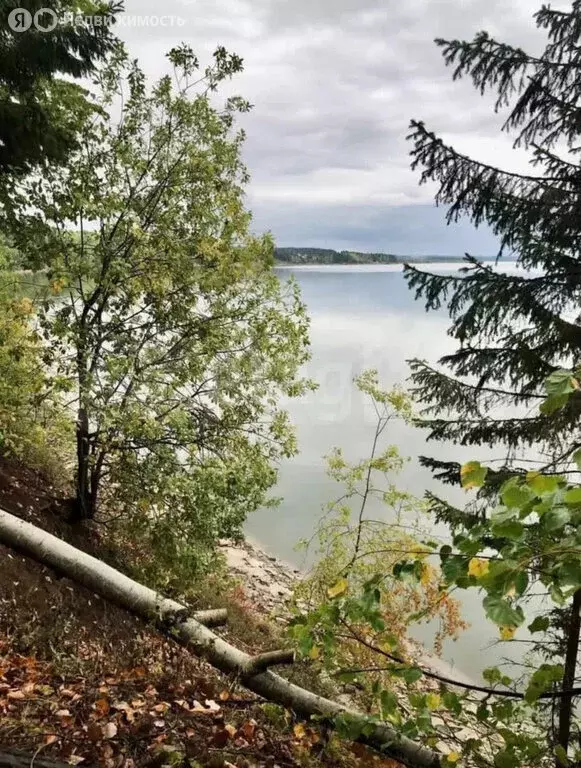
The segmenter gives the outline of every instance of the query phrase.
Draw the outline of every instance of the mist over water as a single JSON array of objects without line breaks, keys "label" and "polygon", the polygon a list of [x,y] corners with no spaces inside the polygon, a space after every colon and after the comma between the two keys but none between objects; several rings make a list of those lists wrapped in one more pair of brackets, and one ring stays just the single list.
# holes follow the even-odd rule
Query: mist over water
[{"label": "mist over water", "polygon": [[[305,397],[285,404],[297,429],[300,454],[282,463],[275,495],[283,497],[282,505],[274,510],[259,510],[247,521],[246,532],[274,555],[301,567],[305,565],[304,555],[295,549],[298,540],[312,535],[325,503],[342,495],[341,487],[326,476],[325,456],[336,446],[341,446],[348,460],[357,460],[369,456],[375,424],[374,410],[354,387],[353,378],[367,368],[378,368],[382,387],[404,382],[409,375],[408,359],[419,358],[433,363],[456,347],[446,332],[451,322],[445,310],[426,313],[423,304],[408,289],[400,266],[367,266],[282,267],[276,270],[284,281],[291,273],[299,284],[311,318],[312,358],[304,372],[318,382],[319,389]],[[467,501],[466,492],[435,482],[430,472],[419,465],[417,457],[423,454],[464,462],[473,459],[490,459],[490,449],[461,448],[439,443],[427,443],[424,431],[393,420],[386,431],[383,445],[394,444],[410,459],[397,481],[398,486],[421,497],[428,488],[461,505]],[[494,645],[499,632],[484,616],[480,597],[474,589],[457,593],[463,604],[463,617],[472,624],[458,641],[445,643],[444,659],[474,678],[485,668],[501,663],[503,658],[520,659],[526,646],[519,643]],[[429,648],[434,636],[434,626],[419,625],[413,634]],[[447,541],[446,527],[431,525],[430,536]],[[454,272],[459,264],[441,264],[421,267],[425,269]],[[368,511],[388,519],[389,510],[376,503]],[[527,632],[519,630],[519,637],[527,639]],[[502,268],[513,271],[515,265],[508,264]]]}]

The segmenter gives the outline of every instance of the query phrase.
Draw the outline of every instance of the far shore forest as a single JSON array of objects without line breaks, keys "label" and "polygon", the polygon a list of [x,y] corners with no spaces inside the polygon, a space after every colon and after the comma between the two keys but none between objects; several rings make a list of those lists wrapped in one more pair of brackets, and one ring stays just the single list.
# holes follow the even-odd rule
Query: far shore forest
[{"label": "far shore forest", "polygon": [[340,251],[324,248],[298,247],[275,247],[274,252],[275,261],[281,264],[324,264],[328,265],[339,264],[394,264],[434,262],[462,262],[461,258],[457,256],[432,256],[398,255],[387,253],[381,253],[350,251],[344,250]]},{"label": "far shore forest", "polygon": [[[581,240],[580,197],[581,1],[559,10],[543,5],[530,20],[547,44],[535,56],[480,31],[472,39],[435,41],[451,76],[495,97],[516,150],[530,153],[531,173],[517,174],[458,152],[416,115],[410,115],[409,161],[420,183],[430,183],[443,218],[485,226],[498,238],[498,256],[515,262],[519,270],[507,273],[486,258],[400,255],[303,247],[275,247],[275,233],[256,233],[246,201],[252,171],[243,161],[245,135],[239,120],[253,105],[232,90],[245,64],[238,54],[219,45],[205,60],[186,42],[171,48],[155,67],[164,74],[153,82],[115,32],[123,2],[23,0],[0,7],[0,766],[54,768],[76,765],[110,768],[301,768],[369,766],[420,768],[574,768],[581,765],[581,478]],[[410,360],[408,379],[388,388],[375,369],[360,371],[353,383],[376,413],[367,455],[350,459],[348,436],[324,458],[337,492],[312,516],[319,521],[308,547],[314,563],[273,615],[260,610],[227,566],[220,542],[242,542],[244,522],[257,509],[269,508],[273,527],[282,513],[276,494],[279,466],[302,450],[284,404],[316,390],[318,383],[303,374],[311,355],[309,313],[292,272],[277,265],[401,264],[408,287],[427,312],[447,311],[454,350],[442,359]],[[430,667],[409,634],[419,622],[433,628],[432,654],[463,633],[462,596],[475,593],[498,642],[519,648],[519,664],[487,667],[478,681]],[[426,454],[415,458],[439,480],[437,492],[410,494],[397,479],[407,459],[392,441],[394,423],[402,421],[424,432]],[[62,23],[54,33],[14,30],[14,10],[78,14],[86,23]],[[438,261],[458,261],[457,269],[429,270]]]}]

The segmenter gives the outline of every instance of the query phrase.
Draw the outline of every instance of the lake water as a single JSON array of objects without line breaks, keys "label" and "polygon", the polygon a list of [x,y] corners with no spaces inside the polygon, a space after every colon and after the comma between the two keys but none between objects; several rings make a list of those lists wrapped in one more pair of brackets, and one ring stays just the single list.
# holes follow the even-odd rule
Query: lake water
[{"label": "lake water", "polygon": [[[318,381],[319,389],[302,399],[290,402],[287,406],[297,430],[300,454],[282,464],[276,494],[285,499],[276,510],[259,510],[247,521],[246,532],[273,554],[300,567],[304,565],[303,555],[295,550],[297,541],[312,534],[325,503],[341,495],[340,487],[326,476],[325,455],[335,446],[342,446],[348,459],[357,460],[369,456],[375,423],[374,415],[352,383],[355,376],[367,368],[378,368],[382,385],[404,383],[409,373],[406,360],[416,357],[436,362],[439,357],[454,349],[454,342],[446,335],[450,321],[445,311],[426,313],[422,303],[415,301],[403,278],[401,266],[282,267],[277,270],[282,280],[292,273],[300,285],[311,319],[312,360],[306,367],[306,374]],[[461,593],[464,618],[472,624],[457,642],[446,642],[443,655],[446,661],[475,678],[484,668],[501,663],[504,658],[517,659],[522,658],[522,644],[496,644],[497,629],[484,618],[480,597],[474,590]],[[385,437],[385,444],[397,444],[403,454],[412,458],[398,478],[398,486],[420,496],[429,488],[461,504],[466,499],[463,490],[445,488],[417,463],[417,456],[423,454],[464,461],[489,458],[489,450],[457,448],[436,443],[426,444],[426,432],[392,421]],[[433,627],[421,626],[413,633],[429,647],[433,636]],[[429,265],[430,270],[456,271],[458,264]],[[431,535],[446,537],[446,528],[434,529]],[[515,269],[509,263],[503,269]]]}]

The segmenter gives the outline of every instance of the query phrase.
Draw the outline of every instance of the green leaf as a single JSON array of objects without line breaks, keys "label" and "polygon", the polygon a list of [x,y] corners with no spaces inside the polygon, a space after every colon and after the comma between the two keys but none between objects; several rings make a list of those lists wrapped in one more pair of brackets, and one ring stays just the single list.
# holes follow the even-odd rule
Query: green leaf
[{"label": "green leaf", "polygon": [[554,754],[558,759],[562,766],[566,766],[569,761],[568,756],[566,751],[562,745],[557,745],[554,749]]},{"label": "green leaf", "polygon": [[502,675],[499,669],[495,667],[490,668],[483,669],[482,676],[483,678],[492,685],[496,683],[501,681]]},{"label": "green leaf", "polygon": [[517,519],[518,517],[518,511],[513,507],[499,507],[494,510],[489,521],[493,524],[498,524]]},{"label": "green leaf", "polygon": [[467,489],[481,487],[484,483],[488,472],[488,468],[481,465],[480,462],[472,461],[463,465],[460,470],[461,484],[463,488]]},{"label": "green leaf", "polygon": [[545,513],[542,516],[541,520],[544,528],[549,531],[555,531],[564,527],[570,520],[570,511],[564,506],[558,506],[550,509]]},{"label": "green leaf", "polygon": [[546,631],[550,625],[550,618],[543,616],[537,616],[533,621],[528,627],[529,632],[533,633],[537,632]]},{"label": "green leaf", "polygon": [[505,750],[495,754],[494,759],[494,764],[495,768],[518,768],[520,765],[520,760],[514,753],[507,750]]},{"label": "green leaf", "polygon": [[380,700],[382,712],[382,718],[396,711],[398,707],[398,700],[394,693],[388,690],[382,689],[380,696]]},{"label": "green leaf", "polygon": [[450,691],[445,691],[442,695],[442,700],[445,707],[452,712],[457,715],[461,714],[463,709],[461,701],[458,695]]},{"label": "green leaf", "polygon": [[562,591],[558,585],[552,584],[549,589],[550,595],[552,599],[557,605],[562,606],[564,605],[566,601]]},{"label": "green leaf", "polygon": [[536,474],[528,480],[528,485],[537,495],[541,496],[549,493],[553,493],[558,487],[559,483],[559,477],[555,476],[549,476],[540,474]]},{"label": "green leaf", "polygon": [[546,390],[549,395],[557,395],[570,393],[575,390],[574,379],[570,370],[560,369],[550,374],[545,381],[545,386]]},{"label": "green leaf", "polygon": [[577,488],[572,488],[566,491],[564,495],[564,500],[566,504],[576,505],[577,504],[581,504],[581,487],[575,487]]},{"label": "green leaf", "polygon": [[576,463],[577,467],[581,470],[581,447],[574,452],[572,456],[572,460]]},{"label": "green leaf", "polygon": [[480,722],[483,722],[487,720],[490,714],[487,706],[484,702],[478,706],[476,713],[477,720]]},{"label": "green leaf", "polygon": [[466,557],[458,555],[454,555],[446,558],[441,565],[441,569],[445,579],[449,583],[455,583],[460,578],[467,575],[468,571],[468,560]]},{"label": "green leaf", "polygon": [[561,682],[564,670],[562,665],[558,665],[542,664],[534,673],[531,677],[525,693],[525,700],[529,703],[533,703],[555,683]]},{"label": "green leaf", "polygon": [[539,408],[540,413],[544,415],[550,415],[563,407],[567,402],[569,397],[569,393],[566,394],[550,395],[547,399],[542,402]]},{"label": "green leaf", "polygon": [[523,524],[516,520],[508,520],[498,524],[491,524],[491,532],[496,536],[516,540],[522,536],[524,529]]},{"label": "green leaf", "polygon": [[500,626],[508,626],[519,627],[524,621],[524,615],[520,607],[515,608],[506,600],[496,595],[488,595],[483,601],[483,605],[487,616],[496,624]]},{"label": "green leaf", "polygon": [[570,558],[561,563],[558,569],[558,574],[560,583],[572,586],[577,586],[581,585],[581,560],[577,557],[573,558]]},{"label": "green leaf", "polygon": [[524,485],[518,485],[516,480],[513,478],[504,484],[501,489],[501,498],[504,505],[509,508],[520,508],[526,504],[531,498],[532,494],[528,486]]},{"label": "green leaf", "polygon": [[411,667],[406,669],[402,673],[402,677],[408,684],[412,684],[418,681],[422,676],[421,670],[415,667]]},{"label": "green leaf", "polygon": [[518,596],[522,596],[525,592],[529,583],[529,579],[527,571],[523,570],[517,572],[514,580],[514,584],[515,590]]}]

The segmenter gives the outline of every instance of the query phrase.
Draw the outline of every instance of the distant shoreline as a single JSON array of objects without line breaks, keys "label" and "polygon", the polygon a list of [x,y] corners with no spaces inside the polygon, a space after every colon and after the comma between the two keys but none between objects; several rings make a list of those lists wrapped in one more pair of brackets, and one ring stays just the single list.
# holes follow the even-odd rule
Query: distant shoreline
[{"label": "distant shoreline", "polygon": [[464,259],[457,257],[452,257],[437,259],[426,260],[416,257],[411,257],[408,259],[387,262],[375,261],[339,262],[304,261],[296,262],[275,260],[275,267],[289,267],[312,266],[331,267],[344,266],[348,267],[371,266],[402,266],[406,264],[419,264],[424,265],[446,263],[463,263]]},{"label": "distant shoreline", "polygon": [[[463,256],[429,255],[414,255],[404,256],[397,254],[364,252],[304,247],[276,247],[274,253],[276,266],[348,266],[371,265],[389,265],[449,263],[461,263],[465,260]],[[494,261],[496,257],[492,256],[476,256],[483,261]]]}]

